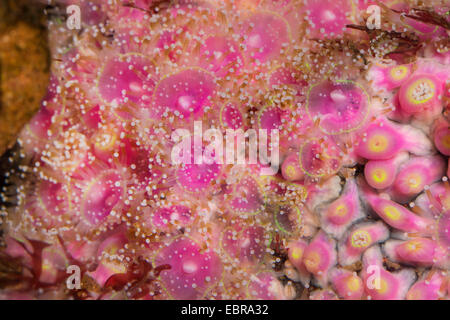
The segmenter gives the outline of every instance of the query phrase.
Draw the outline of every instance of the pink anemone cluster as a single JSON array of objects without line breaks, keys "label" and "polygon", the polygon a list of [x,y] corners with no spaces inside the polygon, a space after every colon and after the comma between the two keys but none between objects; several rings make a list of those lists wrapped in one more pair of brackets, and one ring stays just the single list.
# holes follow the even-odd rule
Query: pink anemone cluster
[{"label": "pink anemone cluster", "polygon": [[[449,30],[438,21],[418,19],[413,9],[422,8],[419,1],[287,0],[189,0],[167,1],[143,0],[57,0],[55,6],[80,5],[82,30],[68,30],[63,17],[49,17],[48,25],[53,59],[49,88],[39,111],[21,133],[16,146],[4,159],[9,165],[1,193],[2,265],[10,266],[0,276],[0,299],[10,299],[449,299],[450,277],[450,187],[449,183],[450,129],[450,105]],[[259,155],[257,163],[199,162],[207,150],[204,139],[180,137],[189,152],[179,150],[173,137],[178,128],[192,131],[200,123],[203,131],[214,128],[225,136],[230,130],[253,132],[268,131],[270,152],[279,152],[278,163],[260,150],[246,151],[243,158]],[[367,7],[381,4],[381,31],[366,28]],[[426,9],[448,21],[444,2],[433,0]],[[271,175],[260,174],[269,165],[278,169]],[[270,133],[279,130],[279,149]],[[173,163],[174,154],[185,159],[188,163]],[[79,287],[72,276],[77,268]]]}]

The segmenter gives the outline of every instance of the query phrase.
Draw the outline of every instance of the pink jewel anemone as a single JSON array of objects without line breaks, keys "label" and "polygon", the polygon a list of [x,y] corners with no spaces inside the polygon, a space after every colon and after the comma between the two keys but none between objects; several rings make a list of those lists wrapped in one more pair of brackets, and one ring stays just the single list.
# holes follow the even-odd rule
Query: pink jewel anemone
[{"label": "pink jewel anemone", "polygon": [[172,298],[179,299],[191,299],[200,298],[206,294],[207,290],[216,285],[221,275],[221,264],[219,259],[214,252],[202,252],[200,246],[195,242],[187,238],[177,238],[169,246],[162,248],[155,258],[155,263],[159,265],[167,264],[171,265],[171,269],[162,272],[160,278],[165,289]]},{"label": "pink jewel anemone", "polygon": [[[144,0],[54,0],[61,13],[70,3],[81,6],[81,30],[67,29],[64,17],[48,15],[48,28],[52,62],[47,92],[36,113],[1,158],[0,230],[0,299],[231,299],[300,299],[323,300],[352,299],[449,299],[450,202],[449,163],[450,60],[445,9],[438,0],[416,3],[404,0],[190,0],[168,1]],[[219,161],[228,150],[226,144],[211,149],[210,128],[215,130],[214,142],[232,141],[237,161]],[[369,5],[381,6],[381,29],[368,29]],[[66,282],[71,267],[79,267],[81,289],[69,289]],[[411,15],[418,12],[427,13],[427,23]],[[180,141],[173,139],[180,128],[185,134]],[[203,138],[195,136],[201,123]],[[259,138],[267,132],[267,145]],[[235,137],[239,131],[246,139]]]},{"label": "pink jewel anemone", "polygon": [[186,117],[204,112],[206,107],[211,107],[212,102],[210,97],[213,95],[216,86],[214,77],[205,71],[200,69],[186,69],[175,74],[166,76],[157,84],[154,95],[154,105],[160,115],[169,110],[178,115]]},{"label": "pink jewel anemone", "polygon": [[349,81],[344,81],[340,80],[332,83],[326,81],[318,84],[311,87],[308,94],[308,99],[307,110],[312,118],[319,118],[320,122],[320,127],[325,133],[332,134],[340,134],[358,129],[366,120],[369,110],[369,99],[363,88],[356,84]]}]

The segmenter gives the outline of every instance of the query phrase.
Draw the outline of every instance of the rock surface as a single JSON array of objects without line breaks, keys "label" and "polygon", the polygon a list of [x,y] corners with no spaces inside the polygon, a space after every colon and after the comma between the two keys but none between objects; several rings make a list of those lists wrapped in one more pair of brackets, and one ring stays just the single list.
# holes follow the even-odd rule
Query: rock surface
[{"label": "rock surface", "polygon": [[50,62],[47,42],[46,21],[43,8],[26,0],[5,0],[0,2],[0,154],[13,145],[20,130],[29,120],[37,110],[48,85]]}]

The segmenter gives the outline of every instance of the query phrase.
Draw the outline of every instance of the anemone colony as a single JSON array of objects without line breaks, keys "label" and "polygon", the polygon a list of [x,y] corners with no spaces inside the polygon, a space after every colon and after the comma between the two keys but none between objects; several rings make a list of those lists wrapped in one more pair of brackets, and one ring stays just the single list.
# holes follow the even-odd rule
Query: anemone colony
[{"label": "anemone colony", "polygon": [[[53,13],[48,20],[52,48],[52,74],[48,92],[38,113],[20,134],[17,146],[7,157],[10,164],[2,194],[3,248],[0,255],[1,298],[153,299],[448,299],[450,292],[449,269],[450,187],[447,176],[450,151],[450,39],[449,3],[444,1],[296,0],[106,1],[60,0],[56,6],[80,5],[82,16],[82,30],[68,30],[63,17]],[[202,121],[203,128],[234,129],[280,129],[280,171],[274,176],[259,176],[260,165],[191,164],[171,165],[172,133],[176,128],[191,128],[194,121]],[[66,288],[67,266],[76,265],[81,269],[81,289]],[[366,27],[368,5],[377,4],[381,9],[381,29]],[[369,279],[378,267],[378,285]]]}]

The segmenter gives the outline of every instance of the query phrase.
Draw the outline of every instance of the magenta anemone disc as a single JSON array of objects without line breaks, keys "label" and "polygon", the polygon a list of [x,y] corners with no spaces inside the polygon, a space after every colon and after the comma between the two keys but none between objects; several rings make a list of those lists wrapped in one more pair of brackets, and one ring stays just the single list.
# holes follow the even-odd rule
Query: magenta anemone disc
[{"label": "magenta anemone disc", "polygon": [[265,62],[280,54],[282,50],[287,50],[290,40],[289,27],[285,20],[279,16],[275,14],[267,12],[260,12],[253,15],[247,20],[244,22],[242,32],[246,39],[245,41],[246,49],[244,52],[248,57],[258,60],[261,62]]},{"label": "magenta anemone disc", "polygon": [[309,29],[310,33],[310,37],[316,37],[321,39],[328,38],[334,38],[342,34],[346,26],[350,21],[348,15],[351,11],[351,2],[347,0],[305,0],[305,9],[310,27]]},{"label": "magenta anemone disc", "polygon": [[66,189],[65,191],[62,183],[47,181],[43,180],[40,184],[39,191],[39,199],[44,209],[52,215],[57,216],[63,214],[67,208],[68,203],[67,198],[68,194]]},{"label": "magenta anemone disc", "polygon": [[211,164],[204,164],[187,164],[180,168],[177,172],[177,181],[185,190],[193,192],[197,192],[205,189],[219,176],[220,172],[220,165],[215,163]]},{"label": "magenta anemone disc", "polygon": [[232,129],[236,130],[243,127],[243,117],[241,112],[238,107],[234,104],[230,103],[226,103],[221,109],[220,114],[220,120],[221,124],[224,129]]},{"label": "magenta anemone disc", "polygon": [[33,117],[28,125],[28,128],[33,135],[38,139],[46,140],[48,137],[48,130],[50,127],[52,120],[52,118],[55,112],[45,107],[41,107],[37,113]]},{"label": "magenta anemone disc", "polygon": [[274,107],[265,107],[260,113],[258,119],[260,128],[263,129],[268,130],[270,134],[270,130],[275,130],[275,129],[279,130],[282,124],[281,120],[282,116],[282,111],[280,108]]},{"label": "magenta anemone disc", "polygon": [[237,259],[242,263],[247,262],[258,264],[264,256],[265,250],[265,231],[263,227],[259,226],[252,226],[240,231],[238,226],[233,227],[228,227],[222,232],[220,241],[221,247],[227,254],[230,258]]},{"label": "magenta anemone disc", "polygon": [[300,229],[302,221],[302,216],[301,212],[299,208],[285,205],[274,211],[274,217],[275,223],[279,230],[286,234],[291,234]]},{"label": "magenta anemone disc", "polygon": [[350,132],[359,128],[366,120],[369,109],[369,99],[364,89],[354,82],[341,80],[334,83],[329,81],[325,81],[312,86],[308,92],[307,103],[307,111],[312,118],[320,120],[319,126],[326,134],[338,134]]},{"label": "magenta anemone disc", "polygon": [[170,207],[166,208],[160,208],[155,211],[152,216],[152,225],[158,229],[164,231],[169,231],[171,225],[177,225],[181,227],[187,226],[191,222],[193,217],[190,209],[184,206],[180,205]]},{"label": "magenta anemone disc", "polygon": [[158,113],[162,114],[167,111],[171,111],[187,118],[193,115],[203,112],[205,107],[212,107],[212,98],[214,95],[216,86],[214,77],[210,73],[198,68],[189,68],[178,73],[170,75],[162,79],[157,86],[154,96],[154,103]]},{"label": "magenta anemone disc", "polygon": [[206,39],[204,44],[201,49],[201,55],[204,67],[206,69],[221,77],[231,74],[237,74],[243,65],[242,57],[239,51],[239,48],[234,41],[222,36],[214,36]]},{"label": "magenta anemone disc", "polygon": [[250,176],[241,179],[235,187],[230,205],[230,208],[234,211],[239,214],[256,214],[260,212],[263,208],[264,202],[264,194],[256,180]]},{"label": "magenta anemone disc", "polygon": [[103,101],[107,103],[116,103],[119,107],[123,104],[134,104],[140,107],[150,107],[151,100],[155,84],[153,77],[154,69],[153,63],[146,57],[140,54],[131,53],[112,58],[105,64],[97,82],[98,92]]},{"label": "magenta anemone disc", "polygon": [[160,279],[164,287],[173,299],[198,299],[203,297],[207,291],[215,285],[220,278],[222,271],[222,266],[219,258],[213,251],[203,251],[197,243],[188,238],[181,237],[176,239],[169,245],[160,251],[155,259],[156,265],[170,265],[170,269],[162,271],[160,275]]},{"label": "magenta anemone disc", "polygon": [[278,281],[274,274],[270,272],[261,272],[251,278],[247,288],[247,294],[250,299],[267,300],[273,300],[277,298],[277,289]]},{"label": "magenta anemone disc", "polygon": [[309,176],[315,178],[329,175],[338,171],[340,167],[340,161],[337,155],[338,150],[336,149],[326,141],[320,141],[317,139],[311,139],[303,144],[300,150],[299,157],[299,162],[303,171]]},{"label": "magenta anemone disc", "polygon": [[122,198],[123,188],[121,176],[114,172],[105,172],[105,173],[94,179],[87,188],[84,194],[83,199],[82,211],[85,217],[90,224],[96,224],[104,220],[108,217],[115,206]]}]

